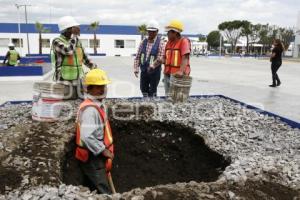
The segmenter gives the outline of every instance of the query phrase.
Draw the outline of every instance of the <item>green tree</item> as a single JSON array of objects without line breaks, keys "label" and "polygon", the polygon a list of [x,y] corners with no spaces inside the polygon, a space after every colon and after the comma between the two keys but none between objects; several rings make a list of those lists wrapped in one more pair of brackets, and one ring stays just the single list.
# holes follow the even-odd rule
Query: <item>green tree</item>
[{"label": "green tree", "polygon": [[207,36],[207,41],[209,48],[215,48],[219,47],[220,43],[220,39],[221,35],[219,31],[215,30],[216,31],[211,31]]},{"label": "green tree", "polygon": [[200,34],[198,38],[198,41],[201,42],[206,42],[207,38],[206,36]]},{"label": "green tree", "polygon": [[285,48],[286,51],[289,47],[292,41],[293,42],[295,39],[295,33],[293,29],[291,28],[279,28],[279,32],[280,38],[281,39],[283,44]]},{"label": "green tree", "polygon": [[36,30],[39,34],[39,54],[42,54],[42,33],[48,33],[51,31],[48,29],[44,28],[44,25],[39,22],[36,22],[35,25]]},{"label": "green tree", "polygon": [[99,28],[99,21],[94,21],[96,22],[93,22],[90,24],[88,29],[93,32],[94,37],[93,42],[94,55],[95,54],[97,54],[98,41],[97,38],[97,31]]},{"label": "green tree", "polygon": [[269,43],[269,37],[270,29],[269,24],[264,24],[266,25],[261,25],[259,33],[259,44],[260,42],[263,46],[263,51],[265,54],[266,50],[265,47],[266,49],[266,47]]},{"label": "green tree", "polygon": [[222,34],[225,38],[231,45],[234,53],[236,52],[236,45],[238,41],[238,40],[241,36],[242,32],[242,21],[238,20],[233,20],[235,21],[227,21],[220,24],[219,25],[218,27],[221,32],[222,30]]},{"label": "green tree", "polygon": [[138,26],[138,31],[141,35],[141,39],[143,40],[147,34],[147,25],[145,24],[140,24],[142,25]]},{"label": "green tree", "polygon": [[241,22],[241,29],[242,27],[241,35],[245,37],[246,37],[246,44],[247,44],[246,48],[246,52],[249,53],[249,44],[250,36],[252,33],[252,25],[253,27],[252,23],[246,20],[245,20]]}]

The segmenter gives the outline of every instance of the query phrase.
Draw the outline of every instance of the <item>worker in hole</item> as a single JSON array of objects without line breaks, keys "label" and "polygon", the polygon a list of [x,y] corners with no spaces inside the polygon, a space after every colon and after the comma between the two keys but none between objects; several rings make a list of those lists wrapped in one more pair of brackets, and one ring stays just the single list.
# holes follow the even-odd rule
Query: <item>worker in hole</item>
[{"label": "worker in hole", "polygon": [[54,77],[53,77],[55,81],[61,82],[68,86],[65,95],[65,99],[77,99],[78,97],[83,98],[82,79],[84,75],[83,65],[87,66],[90,69],[98,68],[95,64],[91,62],[85,52],[79,39],[80,33],[80,29],[79,24],[73,17],[69,16],[64,16],[59,20],[58,25],[61,35],[52,41],[51,52],[51,56],[52,64],[55,69]]},{"label": "worker in hole", "polygon": [[6,63],[9,66],[17,66],[21,58],[19,53],[16,51],[15,46],[13,43],[9,43],[8,46],[9,50],[6,55],[3,61],[4,66]]},{"label": "worker in hole", "polygon": [[108,181],[112,165],[112,161],[114,158],[113,143],[113,139],[110,126],[104,107],[103,101],[106,97],[107,91],[107,86],[110,82],[105,72],[99,69],[94,69],[88,72],[84,80],[84,85],[88,91],[85,95],[85,99],[81,104],[78,111],[76,123],[76,151],[75,156],[79,161],[80,168],[87,179],[100,194],[111,194],[111,189],[109,187]]}]

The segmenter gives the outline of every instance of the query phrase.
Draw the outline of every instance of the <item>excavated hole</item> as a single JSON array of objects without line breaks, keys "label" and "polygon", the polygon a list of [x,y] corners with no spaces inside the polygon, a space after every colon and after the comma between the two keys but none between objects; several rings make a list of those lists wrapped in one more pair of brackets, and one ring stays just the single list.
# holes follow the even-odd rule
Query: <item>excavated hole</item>
[{"label": "excavated hole", "polygon": [[[150,122],[140,121],[120,121],[112,120],[111,124],[114,136],[115,152],[115,156],[112,174],[115,186],[118,192],[124,192],[138,187],[142,188],[156,185],[180,182],[199,181],[207,182],[216,181],[222,172],[230,163],[221,155],[208,148],[201,137],[194,134],[195,130],[191,128],[175,123]],[[64,164],[64,182],[68,184],[90,186],[82,176],[77,163],[73,157],[74,144],[70,142],[69,147],[69,151],[66,155],[66,161]]]}]

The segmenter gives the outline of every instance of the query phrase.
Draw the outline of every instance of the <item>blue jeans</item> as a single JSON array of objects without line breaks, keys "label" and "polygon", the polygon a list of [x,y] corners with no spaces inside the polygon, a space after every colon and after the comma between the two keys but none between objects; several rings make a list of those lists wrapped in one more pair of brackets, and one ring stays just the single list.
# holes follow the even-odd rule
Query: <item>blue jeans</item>
[{"label": "blue jeans", "polygon": [[143,95],[143,97],[156,97],[157,95],[157,89],[160,79],[161,73],[161,69],[155,69],[154,71],[150,72],[146,71],[142,71],[141,73],[140,84],[140,89]]}]

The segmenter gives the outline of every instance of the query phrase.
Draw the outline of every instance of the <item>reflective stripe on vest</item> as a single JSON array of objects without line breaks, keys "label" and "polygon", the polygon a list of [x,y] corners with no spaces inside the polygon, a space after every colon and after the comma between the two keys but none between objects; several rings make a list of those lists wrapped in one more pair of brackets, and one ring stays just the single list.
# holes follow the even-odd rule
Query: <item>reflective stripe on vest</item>
[{"label": "reflective stripe on vest", "polygon": [[[171,44],[169,41],[166,45],[165,56],[166,59],[165,64],[165,68],[164,73],[167,74],[173,74],[179,71],[181,64],[182,60],[182,56],[180,50],[181,45],[183,41],[186,38],[182,38],[179,40],[174,44]],[[189,61],[185,69],[185,73],[187,76],[190,72],[190,68]]]},{"label": "reflective stripe on vest", "polygon": [[[83,50],[80,41],[78,41],[74,53],[71,55],[67,55],[63,57],[63,60],[60,67],[61,69],[61,75],[64,80],[75,80],[82,77],[83,75],[83,71],[82,67],[83,61]],[[52,44],[51,51],[51,61],[53,66],[56,66],[55,48],[54,50]],[[58,40],[65,44],[67,47],[69,44],[69,42],[62,36],[59,37],[55,39]]]},{"label": "reflective stripe on vest", "polygon": [[8,62],[10,66],[11,65],[16,65],[17,64],[18,56],[19,55],[17,51],[15,50],[10,50],[9,53],[10,53]]},{"label": "reflective stripe on vest", "polygon": [[161,37],[157,36],[157,38],[154,43],[150,52],[149,56],[147,58],[147,51],[148,39],[146,39],[143,41],[140,60],[140,65],[141,71],[146,71],[149,66],[153,64],[156,59],[159,52],[159,48],[161,40]]},{"label": "reflective stripe on vest", "polygon": [[112,133],[109,121],[107,118],[105,111],[101,108],[95,103],[91,100],[89,99],[87,99],[80,105],[79,110],[77,115],[76,126],[76,144],[79,146],[84,148],[85,147],[81,139],[80,132],[80,125],[79,121],[81,112],[86,108],[90,106],[92,106],[96,108],[104,124],[104,129],[103,127],[104,133],[104,139],[103,139],[105,147],[112,153],[114,153],[113,144],[113,140]]}]

